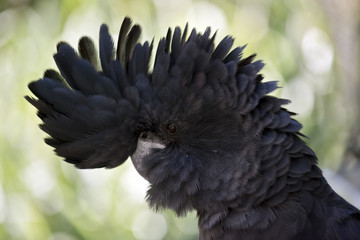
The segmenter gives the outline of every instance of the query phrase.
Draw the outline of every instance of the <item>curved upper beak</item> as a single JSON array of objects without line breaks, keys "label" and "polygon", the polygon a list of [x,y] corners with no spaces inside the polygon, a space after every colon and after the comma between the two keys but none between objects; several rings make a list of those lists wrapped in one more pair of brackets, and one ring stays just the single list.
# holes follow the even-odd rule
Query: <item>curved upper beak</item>
[{"label": "curved upper beak", "polygon": [[138,139],[137,146],[135,152],[131,155],[131,159],[135,168],[141,176],[145,178],[146,180],[146,176],[145,170],[143,166],[143,162],[145,157],[150,154],[153,149],[164,149],[166,146],[161,139],[156,136],[156,135],[152,133],[148,133],[146,134],[146,138],[140,136]]}]

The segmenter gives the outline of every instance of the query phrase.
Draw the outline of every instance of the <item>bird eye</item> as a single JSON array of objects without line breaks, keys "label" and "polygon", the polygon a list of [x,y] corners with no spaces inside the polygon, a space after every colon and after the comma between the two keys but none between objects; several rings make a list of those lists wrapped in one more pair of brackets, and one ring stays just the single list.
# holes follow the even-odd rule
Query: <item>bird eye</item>
[{"label": "bird eye", "polygon": [[148,136],[147,132],[143,132],[140,134],[140,138],[143,139],[147,139]]},{"label": "bird eye", "polygon": [[172,135],[176,134],[176,133],[178,129],[177,130],[177,125],[174,123],[169,123],[166,128],[167,128],[168,133]]}]

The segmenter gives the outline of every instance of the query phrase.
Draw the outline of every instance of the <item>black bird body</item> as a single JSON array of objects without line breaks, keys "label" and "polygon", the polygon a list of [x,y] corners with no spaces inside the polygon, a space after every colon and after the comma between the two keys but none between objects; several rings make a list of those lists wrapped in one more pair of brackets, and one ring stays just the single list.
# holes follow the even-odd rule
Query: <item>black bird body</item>
[{"label": "black bird body", "polygon": [[201,34],[193,30],[187,38],[187,26],[182,34],[178,27],[172,34],[169,28],[166,38],[161,39],[157,48],[153,67],[151,71],[149,65],[153,43],[139,44],[140,28],[136,25],[131,28],[131,21],[126,17],[121,27],[116,51],[105,24],[101,27],[99,48],[101,71],[98,63],[94,45],[89,38],[83,37],[79,43],[79,56],[67,43],[60,43],[54,57],[61,74],[53,70],[47,70],[42,79],[29,84],[30,89],[38,99],[25,98],[39,110],[38,115],[43,122],[40,128],[51,136],[45,141],[53,147],[58,155],[79,168],[115,167],[121,164],[130,156],[136,169],[151,184],[146,197],[151,207],[173,209],[179,216],[196,209],[199,217],[199,239],[360,239],[360,212],[335,193],[327,183],[317,165],[316,154],[301,140],[300,125],[284,107],[290,101],[267,95],[277,88],[276,82],[264,82],[259,72],[263,66],[262,61],[253,61],[255,55],[242,59],[243,47],[231,49],[233,42],[232,37],[225,37],[215,48],[214,41],[215,35],[210,36],[210,28]]}]

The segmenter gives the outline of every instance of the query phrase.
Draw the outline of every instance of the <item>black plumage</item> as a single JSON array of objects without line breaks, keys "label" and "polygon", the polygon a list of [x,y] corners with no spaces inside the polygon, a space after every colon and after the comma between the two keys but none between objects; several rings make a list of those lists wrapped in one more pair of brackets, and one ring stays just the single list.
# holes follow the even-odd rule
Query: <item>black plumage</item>
[{"label": "black plumage", "polygon": [[139,25],[132,26],[130,18],[125,18],[121,27],[116,50],[106,25],[101,25],[99,49],[101,71],[97,60],[95,47],[91,39],[84,37],[79,40],[79,54],[66,43],[60,43],[54,58],[61,75],[54,70],[47,70],[40,80],[30,83],[29,88],[38,99],[27,96],[27,100],[38,109],[38,115],[42,120],[41,129],[50,135],[45,141],[53,147],[58,155],[79,168],[115,167],[121,164],[130,156],[136,169],[151,184],[146,197],[151,207],[172,209],[180,216],[191,210],[196,210],[199,218],[200,239],[357,239],[360,234],[360,212],[335,193],[327,183],[317,165],[316,155],[301,139],[301,126],[284,107],[290,101],[267,95],[277,88],[276,82],[264,82],[260,71],[264,64],[260,61],[254,61],[255,55],[243,58],[242,53],[244,46],[232,49],[233,37],[227,36],[216,46],[209,27],[202,35],[193,29],[187,38],[188,26],[182,34],[180,28],[175,28],[174,33],[169,29],[166,37],[160,40],[154,58],[154,66],[150,66],[153,43],[137,43],[141,33]]}]

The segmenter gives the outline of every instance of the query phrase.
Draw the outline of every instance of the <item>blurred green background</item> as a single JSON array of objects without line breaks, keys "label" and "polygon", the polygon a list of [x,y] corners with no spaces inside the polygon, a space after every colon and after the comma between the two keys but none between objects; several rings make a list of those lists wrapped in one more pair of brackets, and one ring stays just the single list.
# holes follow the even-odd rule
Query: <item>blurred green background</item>
[{"label": "blurred green background", "polygon": [[61,240],[90,239],[134,239],[143,240],[172,239],[197,239],[197,222],[195,212],[184,218],[177,218],[171,211],[156,213],[149,209],[144,200],[147,184],[135,171],[130,161],[115,169],[77,170],[72,166],[61,161],[43,141],[45,135],[36,125],[40,123],[33,108],[22,97],[30,93],[26,86],[30,81],[39,79],[45,69],[56,67],[52,58],[58,41],[64,40],[76,47],[78,38],[88,35],[97,41],[99,26],[106,22],[115,39],[123,18],[129,16],[143,27],[142,41],[150,40],[155,36],[155,42],[165,35],[168,27],[183,26],[187,23],[203,32],[207,25],[218,31],[217,42],[228,33],[236,38],[235,45],[249,44],[245,51],[246,56],[254,52],[267,64],[263,70],[266,80],[278,80],[282,88],[276,91],[277,96],[289,98],[293,101],[287,108],[299,114],[296,118],[304,124],[303,132],[310,138],[306,140],[317,153],[320,163],[328,177],[341,176],[332,182],[339,189],[350,189],[344,196],[359,207],[360,170],[359,163],[360,154],[359,125],[360,120],[359,97],[359,0],[246,0],[242,1],[150,0],[131,1],[127,0],[91,0],[87,1],[73,0],[13,0],[0,2],[0,120],[0,239],[38,239]]}]

